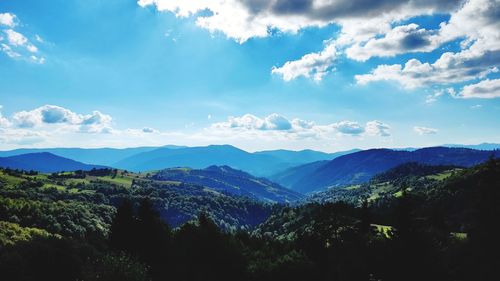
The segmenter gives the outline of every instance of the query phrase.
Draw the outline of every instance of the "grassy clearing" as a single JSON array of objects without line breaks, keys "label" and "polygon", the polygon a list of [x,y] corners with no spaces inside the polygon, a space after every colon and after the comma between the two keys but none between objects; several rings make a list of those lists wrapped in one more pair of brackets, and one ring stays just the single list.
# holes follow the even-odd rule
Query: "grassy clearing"
[{"label": "grassy clearing", "polygon": [[456,239],[457,240],[461,240],[459,241],[466,240],[468,238],[468,234],[467,233],[459,232],[451,232],[450,234],[452,238]]},{"label": "grassy clearing", "polygon": [[463,170],[461,169],[454,169],[452,170],[451,170],[440,173],[433,175],[429,175],[425,177],[426,179],[437,180],[435,181],[440,181],[444,180],[449,177],[454,173]]},{"label": "grassy clearing", "polygon": [[131,177],[125,176],[117,176],[113,178],[114,177],[109,176],[105,176],[103,177],[98,177],[97,179],[107,182],[113,183],[119,185],[130,187],[132,184],[133,179]]},{"label": "grassy clearing", "polygon": [[47,189],[54,188],[60,191],[65,191],[66,189],[66,187],[64,186],[48,183],[45,183],[42,187],[42,189]]},{"label": "grassy clearing", "polygon": [[344,188],[347,190],[353,190],[357,189],[361,187],[361,185],[352,185]]},{"label": "grassy clearing", "polygon": [[371,224],[372,227],[376,228],[377,231],[382,234],[386,237],[389,237],[390,233],[392,230],[393,229],[392,226],[383,225],[377,224]]},{"label": "grassy clearing", "polygon": [[389,237],[389,235],[393,228],[392,227],[392,226],[383,225],[377,224],[371,224],[372,227],[376,228],[377,231],[383,234],[387,237]]},{"label": "grassy clearing", "polygon": [[27,181],[23,178],[17,177],[9,175],[1,171],[0,172],[0,178],[2,178],[8,186],[16,186],[16,185],[25,181]]}]

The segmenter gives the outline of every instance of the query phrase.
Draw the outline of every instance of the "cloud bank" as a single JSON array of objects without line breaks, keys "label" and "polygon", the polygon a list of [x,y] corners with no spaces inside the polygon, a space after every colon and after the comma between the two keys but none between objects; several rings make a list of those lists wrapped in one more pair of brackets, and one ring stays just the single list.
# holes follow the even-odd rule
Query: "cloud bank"
[{"label": "cloud bank", "polygon": [[[433,86],[448,87],[458,83],[487,78],[491,74],[497,72],[500,61],[500,0],[445,0],[441,1],[419,0],[383,0],[377,1],[355,0],[275,0],[271,1],[253,0],[139,0],[138,4],[142,7],[152,6],[159,11],[174,13],[177,17],[194,17],[198,26],[213,32],[220,32],[242,44],[252,38],[266,37],[279,32],[295,33],[307,27],[322,27],[333,24],[340,28],[339,34],[327,39],[324,49],[285,62],[272,68],[271,73],[279,76],[286,82],[302,77],[320,81],[329,73],[335,70],[336,61],[341,57],[363,62],[375,57],[392,57],[405,54],[437,51],[441,55],[434,61],[423,61],[413,58],[401,64],[380,64],[367,73],[362,73],[355,76],[355,81],[360,85],[381,81],[393,81],[409,89]],[[417,17],[448,15],[449,19],[444,20],[437,28],[428,29],[415,22]],[[460,46],[459,51],[444,51],[443,46],[457,40]]]}]

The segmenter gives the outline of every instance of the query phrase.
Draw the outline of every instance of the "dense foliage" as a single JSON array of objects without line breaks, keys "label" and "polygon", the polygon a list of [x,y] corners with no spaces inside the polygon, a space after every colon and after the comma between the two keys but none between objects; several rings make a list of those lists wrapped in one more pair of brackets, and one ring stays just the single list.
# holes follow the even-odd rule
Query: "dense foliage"
[{"label": "dense foliage", "polygon": [[253,198],[258,200],[277,203],[283,203],[296,201],[301,199],[305,196],[283,187],[264,178],[258,178],[242,171],[233,169],[227,166],[211,166],[205,169],[173,168],[161,170],[152,177],[157,180],[168,181],[177,181],[185,183],[189,183],[208,187],[220,192]]},{"label": "dense foliage", "polygon": [[[35,235],[0,247],[0,271],[4,280],[186,280],[250,280],[382,280],[387,281],[412,280],[468,280],[497,280],[497,270],[500,266],[500,241],[497,235],[500,231],[500,160],[492,160],[471,169],[438,169],[436,174],[430,174],[429,167],[407,169],[396,178],[387,175],[382,178],[384,185],[387,179],[394,188],[392,195],[361,199],[361,204],[350,204],[341,202],[311,203],[293,207],[277,208],[267,221],[251,231],[243,231],[232,228],[221,229],[218,225],[214,209],[222,207],[214,205],[201,211],[196,219],[172,229],[162,213],[166,197],[161,194],[164,190],[179,193],[185,189],[191,192],[191,196],[204,190],[189,185],[175,184],[168,188],[162,184],[139,175],[129,187],[113,185],[105,177],[73,188],[75,194],[83,196],[80,201],[72,197],[64,202],[87,202],[90,209],[94,205],[118,206],[113,212],[106,232],[99,232],[82,237],[45,235]],[[41,176],[22,174],[23,182],[17,183],[16,188],[4,182],[15,180],[5,175],[1,196],[10,200],[26,200],[56,202],[61,193],[70,196],[68,189],[47,188],[27,178]],[[120,170],[114,179],[123,181],[124,176]],[[10,228],[29,227],[20,219],[19,225]],[[102,193],[102,199],[94,198],[95,193]],[[381,184],[376,180],[366,186]],[[30,231],[22,229],[13,232]]]}]

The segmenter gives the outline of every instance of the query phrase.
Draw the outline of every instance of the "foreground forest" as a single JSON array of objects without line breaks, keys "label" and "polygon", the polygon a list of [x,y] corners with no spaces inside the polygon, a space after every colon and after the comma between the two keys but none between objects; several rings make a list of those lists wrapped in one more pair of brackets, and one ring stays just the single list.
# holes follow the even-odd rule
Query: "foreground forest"
[{"label": "foreground forest", "polygon": [[500,241],[497,235],[500,231],[500,160],[491,159],[470,169],[451,166],[431,166],[407,163],[376,176],[364,184],[333,189],[314,195],[303,201],[287,205],[263,203],[251,198],[218,192],[206,187],[174,181],[158,181],[156,175],[109,169],[48,174],[4,169],[0,170],[0,272],[4,280],[290,280],[498,280]]}]

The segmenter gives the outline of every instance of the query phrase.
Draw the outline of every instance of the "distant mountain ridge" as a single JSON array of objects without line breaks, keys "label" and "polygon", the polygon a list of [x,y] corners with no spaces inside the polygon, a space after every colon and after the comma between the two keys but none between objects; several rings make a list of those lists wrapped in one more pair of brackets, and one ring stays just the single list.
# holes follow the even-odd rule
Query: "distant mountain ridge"
[{"label": "distant mountain ridge", "polygon": [[[415,162],[430,165],[448,165],[468,167],[484,162],[492,155],[499,156],[500,151],[486,151],[463,148],[432,147],[410,151],[383,149],[372,149],[353,153],[336,158],[323,164],[318,163],[316,169],[310,169],[312,164],[305,165],[293,168],[296,172],[286,175],[286,172],[272,176],[272,179],[281,184],[296,191],[303,193],[307,193],[324,190],[329,187],[363,183],[369,180],[375,175],[381,173],[399,165],[409,162]],[[306,172],[298,173],[303,168]]]},{"label": "distant mountain ridge", "polygon": [[137,147],[135,148],[125,148],[121,149],[113,148],[52,148],[18,149],[7,151],[0,151],[0,157],[6,157],[32,153],[36,153],[47,152],[62,157],[85,163],[97,165],[113,166],[116,162],[136,154],[157,149],[156,147]]},{"label": "distant mountain ridge", "polygon": [[303,195],[283,187],[264,178],[258,178],[239,170],[234,169],[228,166],[211,166],[205,169],[171,168],[162,170],[155,174],[152,178],[156,180],[167,181],[177,181],[185,183],[198,185],[207,187],[216,191],[241,196],[245,196],[263,201],[279,203],[284,203],[296,201],[303,198]]},{"label": "distant mountain ridge", "polygon": [[95,165],[91,165],[65,158],[46,152],[42,152],[38,153],[31,153],[6,157],[0,157],[0,167],[4,168],[17,169],[29,171],[31,170],[41,172],[48,173],[64,171],[89,170],[96,168],[104,168],[104,166]]},{"label": "distant mountain ridge", "polygon": [[358,150],[353,150],[342,152],[328,153],[311,150],[294,151],[288,150],[270,150],[251,153],[229,145],[215,145],[200,147],[193,147],[170,145],[158,147],[109,148],[52,148],[18,149],[7,151],[0,151],[0,157],[6,157],[31,153],[48,152],[62,157],[89,164],[102,165],[136,171],[158,170],[173,167],[186,166],[199,169],[214,165],[227,165],[260,176],[267,176],[291,167],[320,160],[330,160],[334,158]]},{"label": "distant mountain ridge", "polygon": [[327,153],[309,150],[298,151],[280,150],[274,150],[251,153],[240,149],[230,145],[211,145],[202,147],[188,147],[176,149],[161,148],[146,152],[137,154],[123,160],[115,164],[116,167],[133,171],[139,171],[158,170],[170,167],[188,167],[196,169],[202,169],[213,165],[220,166],[226,165],[239,170],[242,170],[256,176],[268,176],[293,166],[303,164],[308,162],[327,159],[329,160],[349,152],[342,152],[329,154]]}]

